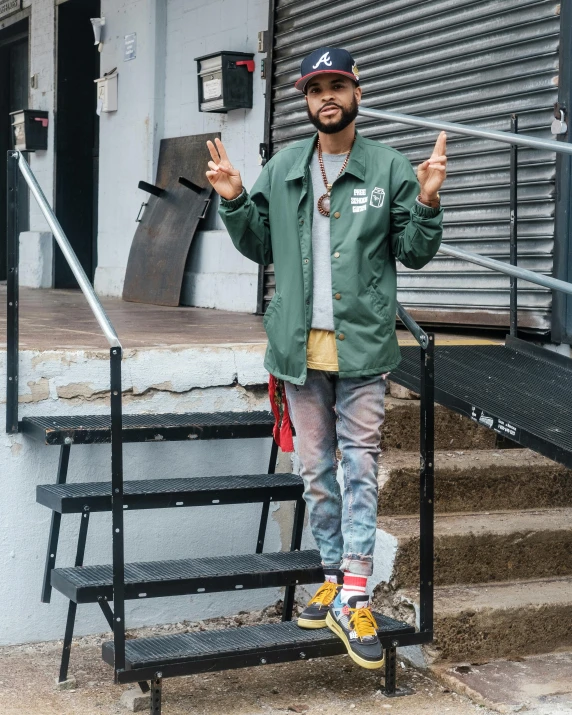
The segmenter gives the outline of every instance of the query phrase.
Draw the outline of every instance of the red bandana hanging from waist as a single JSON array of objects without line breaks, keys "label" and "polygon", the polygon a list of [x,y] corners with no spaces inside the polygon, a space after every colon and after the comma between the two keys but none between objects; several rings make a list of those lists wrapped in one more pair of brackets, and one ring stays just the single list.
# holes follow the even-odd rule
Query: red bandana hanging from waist
[{"label": "red bandana hanging from waist", "polygon": [[284,382],[271,375],[269,376],[269,395],[271,407],[275,418],[275,422],[273,430],[273,439],[283,452],[294,452],[293,437],[293,431],[285,393]]}]

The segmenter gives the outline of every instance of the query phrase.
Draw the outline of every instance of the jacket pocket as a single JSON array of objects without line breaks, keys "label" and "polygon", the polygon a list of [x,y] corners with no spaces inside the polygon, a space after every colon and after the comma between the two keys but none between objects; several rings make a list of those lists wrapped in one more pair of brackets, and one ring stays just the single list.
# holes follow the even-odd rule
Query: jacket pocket
[{"label": "jacket pocket", "polygon": [[384,297],[379,294],[373,285],[368,285],[367,291],[374,310],[381,319],[384,324],[389,324],[391,320],[389,309]]},{"label": "jacket pocket", "polygon": [[268,334],[268,329],[276,315],[278,307],[280,306],[282,297],[280,293],[275,293],[269,304],[263,317],[263,327]]}]

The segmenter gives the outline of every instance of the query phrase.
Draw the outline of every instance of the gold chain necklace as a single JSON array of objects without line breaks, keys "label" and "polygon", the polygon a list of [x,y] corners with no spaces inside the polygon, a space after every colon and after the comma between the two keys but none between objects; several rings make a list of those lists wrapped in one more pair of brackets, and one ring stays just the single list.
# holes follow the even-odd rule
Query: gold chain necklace
[{"label": "gold chain necklace", "polygon": [[[318,160],[323,180],[326,188],[326,192],[318,198],[317,205],[318,210],[323,216],[328,217],[330,216],[330,200],[332,185],[328,183],[327,177],[323,161],[321,144],[318,138],[317,144]],[[336,179],[343,173],[348,163],[351,151],[355,140],[355,135],[354,139]]]}]

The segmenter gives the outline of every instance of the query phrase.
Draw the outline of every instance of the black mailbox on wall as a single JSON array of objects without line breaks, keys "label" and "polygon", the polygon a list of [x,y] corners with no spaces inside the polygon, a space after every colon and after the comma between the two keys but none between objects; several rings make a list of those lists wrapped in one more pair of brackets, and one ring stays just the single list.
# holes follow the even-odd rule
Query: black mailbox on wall
[{"label": "black mailbox on wall", "polygon": [[252,108],[253,90],[254,54],[224,51],[207,55],[197,58],[199,110],[203,112],[225,113],[233,109],[246,108]]},{"label": "black mailbox on wall", "polygon": [[14,149],[21,151],[28,151],[47,150],[48,146],[48,112],[40,110],[25,109],[16,111],[10,113],[12,120],[12,131],[13,145]]}]

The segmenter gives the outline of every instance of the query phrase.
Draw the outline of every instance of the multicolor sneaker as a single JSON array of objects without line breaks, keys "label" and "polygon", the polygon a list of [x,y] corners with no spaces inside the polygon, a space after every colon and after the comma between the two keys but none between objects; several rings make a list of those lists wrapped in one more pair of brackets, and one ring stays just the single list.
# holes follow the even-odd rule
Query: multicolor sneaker
[{"label": "multicolor sneaker", "polygon": [[326,619],[328,612],[328,608],[338,594],[342,587],[341,583],[337,584],[326,580],[319,588],[300,615],[297,622],[299,627],[307,629],[314,629],[326,627]]},{"label": "multicolor sneaker", "polygon": [[377,634],[377,625],[374,617],[370,609],[369,597],[364,594],[350,597],[347,603],[342,603],[339,594],[330,606],[326,619],[327,626],[342,639],[345,645],[348,653],[355,662],[362,667],[369,669],[381,668],[384,663],[383,650]]}]

